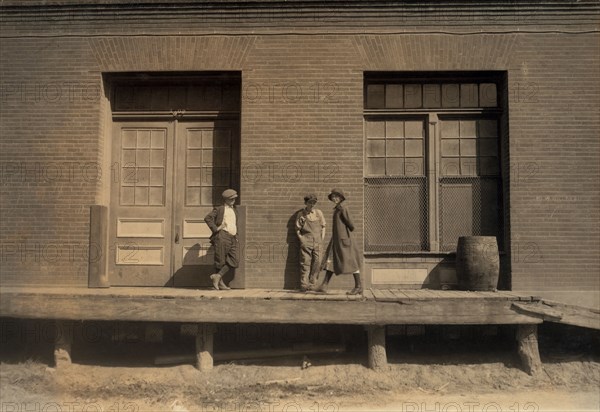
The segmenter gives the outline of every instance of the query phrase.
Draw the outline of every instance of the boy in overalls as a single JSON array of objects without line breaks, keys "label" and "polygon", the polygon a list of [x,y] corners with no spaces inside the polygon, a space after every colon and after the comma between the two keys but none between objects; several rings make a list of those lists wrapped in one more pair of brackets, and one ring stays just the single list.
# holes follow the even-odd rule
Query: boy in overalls
[{"label": "boy in overalls", "polygon": [[300,243],[300,252],[301,290],[304,292],[315,288],[320,264],[321,254],[321,244],[325,236],[325,219],[322,212],[314,207],[317,202],[317,197],[313,194],[309,194],[304,197],[305,207],[297,212],[296,219],[296,233]]}]

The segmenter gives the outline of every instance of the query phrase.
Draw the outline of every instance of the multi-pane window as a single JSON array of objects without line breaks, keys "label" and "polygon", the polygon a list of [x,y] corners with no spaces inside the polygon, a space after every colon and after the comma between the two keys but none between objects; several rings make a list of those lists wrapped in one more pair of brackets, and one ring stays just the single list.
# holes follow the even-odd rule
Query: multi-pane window
[{"label": "multi-pane window", "polygon": [[165,190],[165,141],[166,131],[162,129],[140,128],[122,128],[121,151],[121,167],[122,175],[120,191],[120,205],[144,205],[155,206],[164,204]]},{"label": "multi-pane window", "polygon": [[423,120],[399,120],[371,119],[366,122],[366,135],[367,175],[372,176],[424,176],[424,129]]},{"label": "multi-pane window", "polygon": [[367,79],[365,109],[369,110],[388,109],[421,109],[494,108],[498,107],[497,84],[483,81],[479,82],[432,82],[414,83],[391,80],[371,81]]},{"label": "multi-pane window", "polygon": [[468,235],[496,235],[501,245],[502,222],[501,209],[500,142],[500,110],[498,91],[499,79],[460,79],[443,78],[419,81],[367,76],[365,83],[365,252],[391,252],[454,251],[458,237]]},{"label": "multi-pane window", "polygon": [[186,186],[185,193],[186,206],[212,205],[218,203],[219,199],[215,194],[219,194],[231,185],[231,128],[216,128],[208,127],[203,129],[199,128],[187,129],[186,144]]},{"label": "multi-pane window", "polygon": [[497,118],[468,117],[444,119],[440,116],[441,160],[439,174],[440,216],[440,249],[446,251],[455,250],[457,237],[467,235],[501,235],[500,210],[498,206],[500,185],[501,181],[499,171],[499,136]]},{"label": "multi-pane window", "polygon": [[483,176],[498,175],[499,171],[498,154],[498,121],[494,119],[479,118],[450,119],[447,120],[440,118],[441,132],[441,175],[446,176]]},{"label": "multi-pane window", "polygon": [[365,122],[366,142],[366,214],[367,218],[366,233],[366,249],[372,251],[417,251],[427,247],[426,210],[427,206],[425,164],[425,118],[396,118],[368,117]]}]

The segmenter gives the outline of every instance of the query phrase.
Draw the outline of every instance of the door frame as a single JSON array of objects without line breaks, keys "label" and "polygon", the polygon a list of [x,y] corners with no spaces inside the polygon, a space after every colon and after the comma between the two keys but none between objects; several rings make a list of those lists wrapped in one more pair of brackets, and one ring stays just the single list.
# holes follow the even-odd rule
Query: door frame
[{"label": "door frame", "polygon": [[[175,270],[174,241],[177,215],[183,213],[176,210],[177,197],[180,193],[180,185],[176,184],[178,166],[181,159],[178,159],[178,145],[182,144],[177,132],[181,124],[188,122],[215,121],[213,122],[228,121],[236,122],[237,140],[236,149],[231,160],[232,169],[232,187],[239,191],[241,180],[241,120],[239,114],[228,113],[224,115],[209,113],[201,114],[197,113],[189,114],[178,112],[171,116],[161,115],[120,114],[113,116],[112,138],[111,164],[120,158],[120,154],[114,154],[120,150],[115,143],[115,132],[121,125],[129,123],[139,125],[150,124],[168,124],[172,134],[172,140],[170,148],[172,152],[171,160],[166,160],[170,171],[164,174],[170,175],[170,179],[165,175],[166,184],[171,186],[171,190],[166,190],[164,207],[170,210],[166,221],[170,221],[170,225],[165,224],[165,236],[166,241],[165,254],[169,254],[168,263],[169,281],[162,286],[181,287],[211,286],[208,276],[197,284],[191,285],[177,285],[174,278]],[[116,211],[114,203],[118,198],[118,189],[111,187],[108,211],[108,253],[107,271],[108,283],[112,286],[161,286],[139,284],[133,285],[120,284],[114,281],[116,274],[113,269],[116,265],[115,256],[117,245],[115,215]],[[238,227],[238,235],[240,242],[240,265],[235,271],[231,271],[226,278],[233,278],[229,285],[234,288],[245,288],[245,270],[244,257],[246,214],[246,206],[238,205],[239,218]],[[183,230],[183,224],[179,222],[180,230]],[[205,208],[208,206],[198,206],[198,208]],[[169,197],[171,202],[166,202]],[[169,143],[165,143],[168,148]],[[203,219],[203,215],[198,217]]]}]

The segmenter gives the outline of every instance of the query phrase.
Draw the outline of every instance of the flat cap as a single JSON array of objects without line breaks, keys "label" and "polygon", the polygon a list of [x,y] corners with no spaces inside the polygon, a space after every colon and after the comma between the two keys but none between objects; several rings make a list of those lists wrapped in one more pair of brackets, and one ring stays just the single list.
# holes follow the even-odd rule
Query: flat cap
[{"label": "flat cap", "polygon": [[235,190],[231,189],[226,189],[222,194],[223,199],[228,199],[237,198],[238,196],[237,192]]}]

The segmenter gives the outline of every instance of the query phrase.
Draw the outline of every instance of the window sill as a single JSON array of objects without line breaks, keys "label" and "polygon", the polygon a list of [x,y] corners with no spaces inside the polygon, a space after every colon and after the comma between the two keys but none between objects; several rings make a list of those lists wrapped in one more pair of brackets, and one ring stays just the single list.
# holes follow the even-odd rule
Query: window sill
[{"label": "window sill", "polygon": [[[371,251],[367,252],[363,252],[365,257],[456,257],[456,251],[450,251],[446,252],[442,251],[433,252],[431,251],[409,252],[374,252]],[[499,255],[501,256],[505,256],[506,252],[500,250]]]},{"label": "window sill", "polygon": [[411,252],[382,252],[376,251],[374,252],[370,251],[368,252],[364,252],[364,256],[369,257],[409,257],[413,256],[418,257],[425,256],[429,257],[433,256],[437,256],[444,257],[456,255],[456,252],[444,252],[440,251],[436,252],[427,251]]}]

